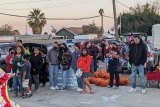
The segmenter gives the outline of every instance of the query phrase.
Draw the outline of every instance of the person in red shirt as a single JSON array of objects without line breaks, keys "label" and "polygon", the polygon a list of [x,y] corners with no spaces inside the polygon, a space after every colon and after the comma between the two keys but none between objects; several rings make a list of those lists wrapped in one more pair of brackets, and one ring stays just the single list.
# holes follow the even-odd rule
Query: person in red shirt
[{"label": "person in red shirt", "polygon": [[6,60],[7,67],[6,68],[6,73],[11,73],[12,65],[10,62],[11,59],[13,54],[14,54],[14,48],[10,48],[9,51],[9,55],[7,55]]},{"label": "person in red shirt", "polygon": [[86,84],[88,86],[90,90],[90,94],[94,94],[94,90],[92,88],[90,83],[87,78],[91,76],[91,74],[90,69],[92,68],[90,68],[92,60],[92,58],[89,54],[88,50],[86,47],[82,48],[82,52],[80,57],[78,59],[77,63],[77,67],[82,71],[83,71],[82,75],[83,83],[83,91],[80,93],[83,94],[87,93],[86,88]]},{"label": "person in red shirt", "polygon": [[[6,68],[6,73],[11,73],[12,65],[10,62],[11,62],[12,56],[14,53],[14,48],[10,48],[9,51],[9,55],[7,55],[6,60],[7,67]],[[10,91],[12,88],[12,82],[13,84],[12,80],[14,79],[10,78],[8,82],[9,88]]]}]

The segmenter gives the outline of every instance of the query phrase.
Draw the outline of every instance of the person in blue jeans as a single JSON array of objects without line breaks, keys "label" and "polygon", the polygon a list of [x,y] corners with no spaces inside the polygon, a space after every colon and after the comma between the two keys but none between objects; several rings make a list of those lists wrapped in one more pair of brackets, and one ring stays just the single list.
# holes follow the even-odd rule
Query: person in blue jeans
[{"label": "person in blue jeans", "polygon": [[[16,50],[13,56],[12,57],[11,61],[12,67],[12,73],[16,74],[15,75],[13,78],[13,85],[14,97],[19,97],[18,92],[19,94],[19,91],[20,89],[20,96],[23,96],[23,90],[24,92],[22,84],[22,78],[23,70],[24,60],[23,56],[24,54],[24,50],[22,46],[17,46]],[[19,89],[18,91],[18,86],[19,88]]]},{"label": "person in blue jeans", "polygon": [[[77,67],[77,62],[79,57],[81,53],[80,51],[80,47],[79,43],[75,43],[74,45],[74,49],[75,49],[73,53],[72,54],[72,58],[71,67],[75,72],[75,74],[78,68]],[[82,78],[77,78],[78,88],[77,86],[77,91],[80,92],[81,92],[83,87],[82,86]]]},{"label": "person in blue jeans", "polygon": [[134,43],[130,44],[129,57],[129,62],[131,66],[132,64],[131,72],[132,70],[131,80],[132,78],[132,87],[130,91],[128,92],[135,92],[136,90],[136,77],[138,71],[140,76],[141,82],[141,89],[143,90],[141,90],[144,95],[146,93],[145,88],[145,82],[144,69],[144,65],[147,60],[147,50],[146,45],[145,45],[140,37],[141,36],[136,36],[138,35],[134,36]]},{"label": "person in blue jeans", "polygon": [[62,87],[59,89],[62,90],[62,91],[66,89],[68,77],[68,73],[70,69],[71,61],[72,59],[71,54],[66,44],[64,43],[62,43],[61,46],[61,48],[60,48],[62,52],[59,53],[62,53],[61,59],[62,71],[63,71],[62,74],[63,74],[62,77]]},{"label": "person in blue jeans", "polygon": [[49,65],[49,79],[50,89],[52,90],[59,89],[57,85],[57,78],[58,70],[59,56],[58,44],[55,42],[53,47],[50,51],[48,55]]}]

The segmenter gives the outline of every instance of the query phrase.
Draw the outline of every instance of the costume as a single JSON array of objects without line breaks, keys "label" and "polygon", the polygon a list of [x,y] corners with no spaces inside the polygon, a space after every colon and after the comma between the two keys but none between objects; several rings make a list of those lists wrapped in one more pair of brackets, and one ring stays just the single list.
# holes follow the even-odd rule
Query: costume
[{"label": "costume", "polygon": [[7,82],[9,78],[8,74],[6,74],[0,67],[0,107],[20,107],[20,106],[16,104],[12,101],[9,99],[7,86]]}]

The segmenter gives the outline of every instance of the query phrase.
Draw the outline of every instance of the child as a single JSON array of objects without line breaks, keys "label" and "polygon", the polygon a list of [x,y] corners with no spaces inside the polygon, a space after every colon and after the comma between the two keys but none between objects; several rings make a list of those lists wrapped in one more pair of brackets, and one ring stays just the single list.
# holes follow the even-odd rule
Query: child
[{"label": "child", "polygon": [[80,57],[78,58],[77,67],[82,71],[83,71],[82,75],[83,83],[83,92],[82,90],[81,94],[86,94],[87,93],[86,88],[86,84],[90,90],[90,94],[94,94],[94,90],[92,88],[90,83],[87,78],[91,76],[91,72],[90,71],[91,67],[90,66],[92,61],[92,57],[90,56],[87,48],[85,46],[83,49],[82,47],[82,52]]},{"label": "child", "polygon": [[[24,50],[22,46],[17,46],[16,50],[11,60],[12,68],[12,72],[16,74],[15,75],[13,78],[13,83],[14,97],[18,97],[18,92],[20,89],[20,91],[21,95],[19,96],[23,96],[23,92],[22,79],[23,66],[24,62],[23,56],[24,54]],[[18,89],[18,85],[19,87],[19,90]]]},{"label": "child", "polygon": [[22,81],[23,87],[25,91],[23,98],[30,98],[32,95],[29,85],[29,79],[31,78],[30,74],[31,70],[31,65],[29,61],[30,57],[29,55],[24,55],[24,60],[25,64],[24,62],[23,72],[23,76]]}]

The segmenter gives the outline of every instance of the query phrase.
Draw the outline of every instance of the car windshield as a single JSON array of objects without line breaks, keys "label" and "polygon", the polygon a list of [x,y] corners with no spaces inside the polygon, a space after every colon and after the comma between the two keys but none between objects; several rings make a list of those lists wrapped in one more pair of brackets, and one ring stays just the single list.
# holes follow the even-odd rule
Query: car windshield
[{"label": "car windshield", "polygon": [[0,47],[0,51],[1,55],[5,55],[8,54],[8,53],[5,48],[6,47]]}]

